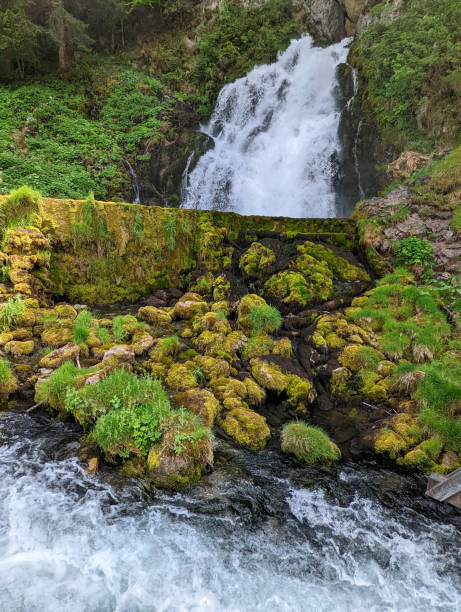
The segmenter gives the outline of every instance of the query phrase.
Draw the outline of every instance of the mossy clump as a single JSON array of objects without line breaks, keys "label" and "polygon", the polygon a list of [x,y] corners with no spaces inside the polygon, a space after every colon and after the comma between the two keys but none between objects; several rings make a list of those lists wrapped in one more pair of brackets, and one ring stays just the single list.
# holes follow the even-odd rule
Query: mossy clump
[{"label": "mossy clump", "polygon": [[243,270],[248,277],[256,279],[261,279],[268,275],[276,260],[274,252],[270,249],[258,242],[254,242],[240,259],[239,266],[241,270]]},{"label": "mossy clump", "polygon": [[307,255],[302,255],[303,260],[302,269],[306,271],[306,275],[299,271],[283,271],[269,278],[264,285],[264,295],[276,303],[281,305],[285,305],[290,308],[301,308],[312,302],[326,301],[333,296],[333,286],[332,275],[327,266],[323,266],[316,260]]},{"label": "mossy clump", "polygon": [[51,374],[47,379],[37,381],[35,397],[37,402],[42,402],[49,406],[55,410],[60,410],[64,409],[66,401],[66,395],[69,389],[75,388],[84,382],[85,376],[94,372],[93,368],[87,369],[79,368],[71,362],[66,362]]},{"label": "mossy clump", "polygon": [[280,393],[286,389],[289,381],[288,377],[284,374],[278,366],[265,360],[255,358],[250,361],[250,364],[252,375],[255,380],[262,388],[278,392]]},{"label": "mossy clump", "polygon": [[250,448],[253,450],[259,450],[264,448],[270,435],[270,430],[264,417],[253,411],[247,408],[238,407],[229,411],[221,423],[221,428],[239,444]]},{"label": "mossy clump", "polygon": [[3,200],[0,204],[0,239],[4,238],[8,229],[15,226],[22,225],[30,225],[32,215],[38,213],[41,196],[39,192],[27,186],[23,186],[15,190],[11,191],[7,199]]},{"label": "mossy clump", "polygon": [[308,380],[295,375],[288,375],[288,384],[286,390],[289,404],[294,407],[297,411],[302,412],[307,411],[307,405],[311,403],[316,398],[316,393],[312,383]]},{"label": "mossy clump", "polygon": [[173,313],[173,317],[179,319],[191,319],[197,315],[205,314],[208,310],[208,305],[199,294],[190,292],[183,295],[174,306]]},{"label": "mossy clump", "polygon": [[16,341],[13,340],[5,344],[4,348],[6,352],[12,355],[17,358],[19,358],[23,356],[27,356],[32,354],[34,350],[35,344],[34,340]]},{"label": "mossy clump", "polygon": [[[327,267],[335,279],[348,282],[359,281],[369,282],[370,278],[365,270],[350,263],[342,257],[335,255],[331,249],[320,244],[307,241],[300,245],[297,249],[300,254],[295,264],[298,270],[309,276],[318,272],[318,264],[321,264]],[[316,259],[318,263],[314,265],[311,258]]]},{"label": "mossy clump", "polygon": [[237,321],[239,328],[247,332],[251,332],[253,328],[250,318],[250,312],[256,308],[269,308],[269,306],[263,298],[255,294],[247,294],[240,300],[237,311],[238,316]]},{"label": "mossy clump", "polygon": [[0,402],[8,399],[8,396],[16,391],[18,387],[18,382],[12,371],[10,363],[6,360],[0,358]]},{"label": "mossy clump", "polygon": [[380,431],[375,440],[374,447],[376,452],[388,454],[391,459],[396,459],[406,453],[413,447],[421,442],[424,438],[424,432],[416,417],[405,413],[401,413],[394,416],[390,422],[391,428],[385,428]]},{"label": "mossy clump", "polygon": [[202,425],[198,417],[183,409],[171,411],[162,419],[161,428],[163,435],[160,442],[152,446],[148,454],[146,474],[148,479],[154,486],[171,489],[177,489],[198,483],[205,467],[213,464],[212,436],[211,431]]},{"label": "mossy clump", "polygon": [[298,422],[294,421],[285,425],[282,431],[281,440],[281,446],[283,453],[292,454],[299,460],[311,465],[329,466],[341,458],[341,453],[337,445],[332,442],[327,434],[321,429],[317,427],[311,426],[304,422]]},{"label": "mossy clump", "polygon": [[285,337],[275,341],[273,345],[272,352],[274,354],[279,355],[288,359],[292,358],[293,352],[292,344],[289,338]]},{"label": "mossy clump", "polygon": [[6,331],[13,327],[27,309],[27,307],[21,295],[17,294],[14,298],[10,298],[0,305],[0,332]]},{"label": "mossy clump", "polygon": [[150,324],[155,325],[161,328],[167,328],[171,323],[171,316],[164,310],[151,306],[144,306],[139,309],[137,314],[137,318]]},{"label": "mossy clump", "polygon": [[195,414],[199,418],[202,425],[208,428],[212,428],[216,419],[219,415],[221,407],[219,402],[213,394],[208,389],[189,389],[188,391],[177,393],[174,397],[174,401],[177,406],[181,406],[190,412]]},{"label": "mossy clump", "polygon": [[170,388],[177,391],[183,390],[182,391],[197,387],[198,387],[198,383],[194,374],[196,367],[194,363],[191,361],[183,364],[177,363],[173,364],[168,371],[165,381]]}]

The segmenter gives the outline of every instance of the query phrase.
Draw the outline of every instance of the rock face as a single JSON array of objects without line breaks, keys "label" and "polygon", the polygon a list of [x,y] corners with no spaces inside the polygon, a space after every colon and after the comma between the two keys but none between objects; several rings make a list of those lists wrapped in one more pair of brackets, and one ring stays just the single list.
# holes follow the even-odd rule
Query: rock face
[{"label": "rock face", "polygon": [[321,37],[330,43],[337,42],[346,36],[345,17],[344,10],[336,0],[304,0],[304,6],[306,11]]}]

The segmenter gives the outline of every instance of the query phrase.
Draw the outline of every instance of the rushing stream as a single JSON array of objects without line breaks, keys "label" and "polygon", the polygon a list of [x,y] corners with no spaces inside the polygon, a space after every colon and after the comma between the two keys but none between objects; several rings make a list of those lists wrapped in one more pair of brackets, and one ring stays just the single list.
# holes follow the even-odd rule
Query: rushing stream
[{"label": "rushing stream", "polygon": [[0,608],[1,612],[208,611],[356,611],[457,611],[461,605],[459,512],[421,497],[421,483],[410,476],[400,476],[369,466],[344,465],[330,474],[293,466],[290,461],[269,450],[257,454],[231,449],[221,442],[216,453],[218,466],[197,488],[180,494],[146,493],[136,481],[124,482],[110,472],[88,477],[76,458],[76,433],[68,426],[55,423],[42,415],[0,414]]},{"label": "rushing stream", "polygon": [[213,139],[215,147],[203,155],[189,174],[187,167],[183,187],[183,206],[187,208],[230,210],[246,215],[259,214],[274,216],[309,217],[336,217],[336,196],[334,182],[341,145],[338,133],[341,111],[338,104],[336,71],[339,64],[346,61],[349,39],[326,48],[314,47],[311,37],[305,36],[293,42],[274,64],[258,66],[244,77],[224,87],[220,94],[209,124],[203,127],[203,132]]}]

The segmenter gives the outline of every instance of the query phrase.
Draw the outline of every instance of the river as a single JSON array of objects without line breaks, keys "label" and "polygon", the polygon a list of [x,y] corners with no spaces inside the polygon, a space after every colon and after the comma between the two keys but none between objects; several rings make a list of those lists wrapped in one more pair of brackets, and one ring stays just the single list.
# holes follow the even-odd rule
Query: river
[{"label": "river", "polygon": [[56,423],[45,416],[6,412],[0,414],[0,609],[5,612],[265,611],[432,611],[454,612],[461,608],[461,513],[447,505],[442,505],[423,497],[424,478],[393,473],[372,464],[343,464],[329,473],[293,465],[291,460],[270,449],[259,453],[234,449],[219,440],[215,455],[216,467],[198,487],[181,493],[147,492],[139,481],[123,479],[108,469],[94,476],[87,475],[77,458],[77,430],[72,426]]}]

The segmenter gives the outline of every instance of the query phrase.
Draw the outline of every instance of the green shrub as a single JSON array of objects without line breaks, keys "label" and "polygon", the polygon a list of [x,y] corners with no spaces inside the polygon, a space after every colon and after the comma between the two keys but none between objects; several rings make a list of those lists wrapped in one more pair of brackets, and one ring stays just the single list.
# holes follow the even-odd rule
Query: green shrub
[{"label": "green shrub", "polygon": [[[461,0],[409,0],[392,9],[400,13],[395,19],[386,19],[366,29],[358,37],[353,47],[352,56],[364,82],[360,89],[363,105],[375,113],[382,136],[390,143],[401,147],[409,139],[416,141],[410,145],[415,150],[418,140],[423,148],[426,144],[424,138],[438,136],[437,129],[440,125],[440,117],[444,118],[445,133],[455,141],[459,137],[460,95],[459,85],[461,58]],[[423,132],[419,129],[417,119],[422,106],[426,109],[427,127]],[[447,111],[447,100],[453,110]]]},{"label": "green shrub", "polygon": [[95,333],[102,345],[108,345],[111,339],[110,333],[105,328],[101,327],[97,324],[95,327]]},{"label": "green shrub", "polygon": [[47,380],[40,384],[37,394],[38,401],[46,403],[54,408],[63,407],[68,390],[75,387],[83,377],[94,370],[90,368],[86,369],[76,367],[72,362],[66,362],[51,374]]},{"label": "green shrub", "polygon": [[249,320],[252,327],[252,332],[256,335],[265,332],[269,333],[277,331],[282,326],[282,317],[277,308],[270,306],[263,305],[261,306],[256,306],[251,309],[249,313]]},{"label": "green shrub", "polygon": [[7,199],[0,204],[0,236],[4,237],[7,229],[14,226],[23,225],[28,225],[32,214],[38,212],[38,207],[41,196],[39,192],[27,186],[23,186],[15,190],[11,191]]},{"label": "green shrub", "polygon": [[13,376],[10,363],[7,360],[0,358],[0,389],[2,385],[2,384],[7,382],[11,380]]},{"label": "green shrub", "polygon": [[125,328],[126,321],[124,316],[118,316],[113,319],[112,324],[112,331],[114,338],[117,342],[123,342],[128,339],[129,335]]},{"label": "green shrub", "polygon": [[75,325],[73,333],[73,339],[75,343],[80,344],[84,344],[90,334],[92,323],[92,316],[90,312],[85,310],[78,314],[75,321]]},{"label": "green shrub", "polygon": [[422,264],[426,267],[432,266],[433,260],[433,249],[431,244],[428,240],[418,238],[413,236],[398,241],[394,250],[396,258],[398,262],[407,265]]},{"label": "green shrub", "polygon": [[18,318],[23,314],[26,309],[26,306],[20,294],[17,294],[14,298],[10,298],[0,306],[0,332],[7,330],[12,327]]},{"label": "green shrub", "polygon": [[72,232],[75,242],[79,244],[90,245],[96,244],[99,250],[102,244],[110,240],[110,237],[105,220],[99,218],[95,203],[94,194],[91,192],[87,197],[83,206],[83,221],[75,223],[72,227]]},{"label": "green shrub", "polygon": [[122,406],[147,403],[154,401],[157,397],[159,387],[157,381],[148,376],[139,378],[122,368],[113,371],[110,375],[93,385],[87,385],[66,395],[66,409],[70,412],[85,426],[110,410],[112,402],[116,401]]},{"label": "green shrub", "polygon": [[321,428],[307,425],[307,423],[294,421],[285,425],[282,431],[281,449],[284,453],[293,454],[298,460],[303,461],[311,465],[330,465],[341,458],[341,454],[338,448]]}]

